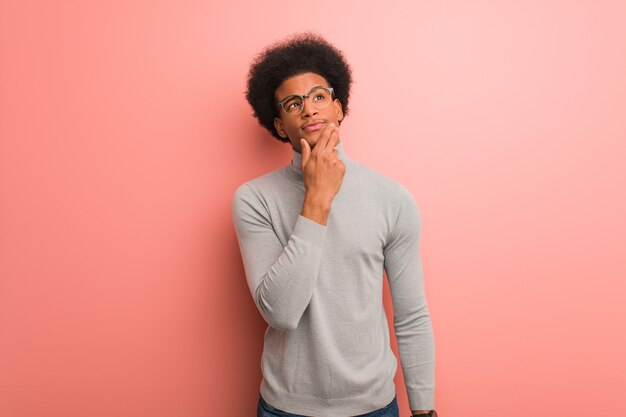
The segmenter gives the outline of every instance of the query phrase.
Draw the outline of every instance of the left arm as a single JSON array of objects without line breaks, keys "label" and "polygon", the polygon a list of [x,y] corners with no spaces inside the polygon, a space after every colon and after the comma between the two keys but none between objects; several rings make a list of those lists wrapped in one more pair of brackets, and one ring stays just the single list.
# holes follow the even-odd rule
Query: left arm
[{"label": "left arm", "polygon": [[399,353],[411,412],[423,414],[434,408],[435,366],[434,340],[431,322],[424,291],[423,273],[420,250],[421,228],[421,216],[412,194],[404,187],[400,185],[399,198],[397,205],[398,215],[395,226],[384,247],[385,269],[390,287],[394,312],[394,325]]}]

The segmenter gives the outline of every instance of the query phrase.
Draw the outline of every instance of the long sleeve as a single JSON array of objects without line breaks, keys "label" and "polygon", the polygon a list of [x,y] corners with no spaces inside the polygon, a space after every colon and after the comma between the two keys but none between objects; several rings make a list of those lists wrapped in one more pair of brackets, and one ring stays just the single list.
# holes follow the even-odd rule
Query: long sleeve
[{"label": "long sleeve", "polygon": [[296,329],[301,317],[309,303],[316,283],[321,261],[323,244],[327,227],[301,215],[298,216],[286,246],[282,245],[272,226],[270,215],[262,197],[247,184],[243,184],[235,191],[232,202],[232,214],[244,266],[247,282],[255,303],[261,314],[268,324],[274,328],[287,331]]},{"label": "long sleeve", "polygon": [[390,287],[394,312],[394,325],[402,368],[411,410],[426,410],[434,408],[435,362],[434,340],[431,322],[424,291],[423,273],[420,250],[421,228],[421,217],[413,196],[406,188],[401,186],[398,207],[398,217],[394,228],[384,248],[385,268]]}]

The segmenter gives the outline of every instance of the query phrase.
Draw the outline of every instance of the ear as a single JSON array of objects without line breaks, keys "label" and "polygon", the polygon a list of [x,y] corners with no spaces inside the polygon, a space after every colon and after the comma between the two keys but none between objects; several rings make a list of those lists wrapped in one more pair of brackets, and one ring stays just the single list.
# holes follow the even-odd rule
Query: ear
[{"label": "ear", "polygon": [[282,126],[282,119],[278,118],[280,117],[275,117],[274,120],[274,126],[278,134],[283,138],[287,138],[288,135],[286,133],[283,129]]},{"label": "ear", "polygon": [[344,117],[343,108],[341,103],[339,99],[335,99],[333,102],[333,104],[335,107],[337,114],[337,119],[340,123],[342,121]]}]

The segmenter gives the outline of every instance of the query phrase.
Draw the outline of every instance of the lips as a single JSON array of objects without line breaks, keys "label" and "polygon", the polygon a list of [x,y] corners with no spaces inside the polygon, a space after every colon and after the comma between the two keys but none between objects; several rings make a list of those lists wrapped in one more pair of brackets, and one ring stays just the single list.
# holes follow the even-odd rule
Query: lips
[{"label": "lips", "polygon": [[320,120],[321,121],[315,121],[310,123],[306,125],[302,128],[303,130],[308,132],[313,131],[320,129],[321,129],[325,122]]}]

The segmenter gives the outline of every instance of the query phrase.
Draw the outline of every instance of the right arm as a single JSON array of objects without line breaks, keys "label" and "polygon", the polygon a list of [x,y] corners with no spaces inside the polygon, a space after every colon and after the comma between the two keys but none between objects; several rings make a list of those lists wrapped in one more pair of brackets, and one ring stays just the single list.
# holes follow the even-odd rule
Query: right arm
[{"label": "right arm", "polygon": [[301,212],[296,220],[293,231],[284,248],[275,233],[266,209],[252,188],[245,184],[237,189],[233,198],[232,213],[244,266],[247,282],[255,303],[260,312],[269,325],[280,330],[292,330],[296,328],[313,294],[321,262],[323,244],[327,228],[326,224],[332,201],[339,189],[345,172],[345,167],[334,148],[339,141],[337,127],[328,126],[323,133],[313,151],[303,138],[303,150],[302,169],[306,192]]},{"label": "right arm", "polygon": [[243,261],[247,282],[255,303],[261,314],[270,326],[280,330],[291,330],[295,329],[311,298],[316,283],[321,261],[323,244],[327,227],[299,214],[287,244],[284,248],[275,233],[268,216],[251,188],[245,184],[236,189],[233,200],[233,219]]}]

